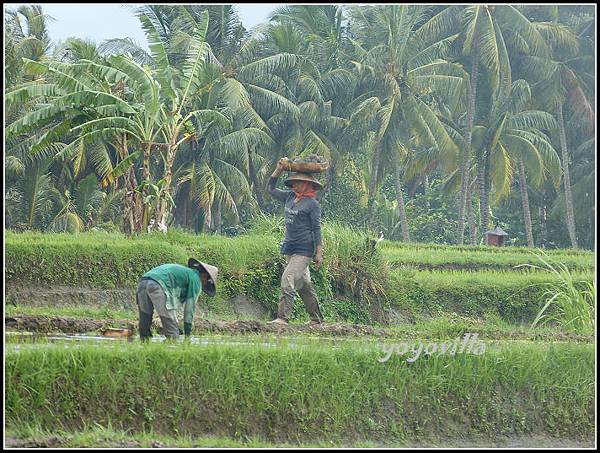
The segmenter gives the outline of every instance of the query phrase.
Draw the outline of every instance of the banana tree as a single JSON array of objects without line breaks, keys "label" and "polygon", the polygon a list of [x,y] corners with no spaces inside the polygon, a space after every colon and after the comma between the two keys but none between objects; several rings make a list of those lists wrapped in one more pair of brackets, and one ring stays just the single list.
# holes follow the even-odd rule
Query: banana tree
[{"label": "banana tree", "polygon": [[[36,152],[45,149],[66,133],[75,138],[55,154],[58,159],[78,161],[83,146],[96,146],[100,143],[109,144],[116,151],[120,162],[115,166],[105,164],[100,174],[104,186],[114,183],[117,178],[124,176],[126,192],[124,211],[124,221],[130,232],[142,231],[143,207],[142,199],[134,192],[138,184],[133,165],[136,158],[143,156],[143,180],[150,180],[148,159],[158,133],[159,97],[160,87],[148,71],[124,56],[111,56],[105,64],[80,59],[77,63],[65,64],[56,62],[42,63],[28,61],[25,68],[31,73],[51,76],[55,83],[24,87],[8,94],[7,98],[13,102],[38,96],[44,96],[51,99],[49,105],[28,114],[8,127],[9,134],[22,134],[33,129],[54,124],[50,131],[34,144],[32,150]],[[132,146],[138,149],[131,153]]]},{"label": "banana tree", "polygon": [[[260,206],[264,182],[271,159],[270,150],[274,139],[266,120],[278,114],[298,116],[298,108],[283,95],[272,88],[272,81],[278,79],[278,75],[296,66],[299,60],[297,56],[285,53],[273,55],[265,53],[258,32],[242,40],[238,22],[231,9],[224,6],[208,7],[204,5],[168,6],[162,5],[140,7],[138,14],[151,43],[151,55],[146,54],[131,42],[113,40],[105,48],[111,52],[127,51],[138,56],[142,60],[149,61],[158,73],[165,62],[170,62],[169,74],[179,74],[178,68],[184,71],[192,51],[200,45],[194,30],[201,30],[207,14],[211,17],[210,26],[205,32],[206,41],[202,46],[204,54],[199,77],[203,78],[202,91],[192,92],[191,104],[183,108],[187,112],[194,109],[217,110],[226,114],[232,121],[232,129],[222,143],[224,147],[237,147],[231,151],[245,154],[240,159],[245,162],[245,171],[252,184],[252,188]],[[177,126],[168,126],[170,136],[177,130]],[[173,84],[181,91],[183,80]],[[202,206],[206,210],[210,206]]]}]

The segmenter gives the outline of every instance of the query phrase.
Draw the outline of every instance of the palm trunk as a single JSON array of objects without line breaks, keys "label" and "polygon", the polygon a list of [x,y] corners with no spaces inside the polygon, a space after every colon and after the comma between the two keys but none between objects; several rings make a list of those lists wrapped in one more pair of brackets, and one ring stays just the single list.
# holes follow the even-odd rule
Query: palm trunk
[{"label": "palm trunk", "polygon": [[469,224],[470,236],[470,243],[473,245],[477,245],[478,241],[478,233],[474,210],[473,208],[472,193],[472,185],[470,179],[470,171],[467,180],[467,192],[466,203],[467,215]]},{"label": "palm trunk", "polygon": [[205,214],[203,228],[203,232],[208,233],[212,232],[211,231],[212,217],[211,212],[212,208],[207,206],[204,210]]},{"label": "palm trunk", "polygon": [[379,167],[379,146],[377,143],[373,157],[373,164],[371,176],[369,183],[368,192],[368,213],[367,217],[369,226],[372,227],[374,226],[374,201],[376,197],[376,186],[377,178]]},{"label": "palm trunk", "polygon": [[528,247],[534,248],[534,242],[532,228],[532,224],[526,182],[525,167],[522,159],[519,159],[519,183],[522,202],[523,212],[524,219],[527,238]]},{"label": "palm trunk", "polygon": [[542,194],[542,205],[540,209],[540,224],[542,239],[542,248],[544,248],[548,238],[547,227],[547,216],[546,195],[544,191]]},{"label": "palm trunk", "polygon": [[125,232],[130,235],[136,233],[142,232],[143,228],[143,200],[141,194],[134,191],[138,184],[135,175],[133,166],[125,172],[125,192],[126,190],[123,213],[123,217],[125,228]]},{"label": "palm trunk", "polygon": [[[143,190],[143,196],[142,201],[145,200],[148,194],[148,186],[146,185],[150,183],[150,151],[152,145],[148,143],[143,151],[143,180],[146,184]],[[147,229],[149,222],[150,207],[147,202],[143,202],[142,227],[144,230]]]},{"label": "palm trunk", "polygon": [[[143,196],[135,191],[138,185],[134,170],[134,166],[130,166],[126,171],[124,175],[125,185],[125,193],[123,211],[124,230],[126,234],[130,235],[142,232],[143,226]],[[121,158],[124,159],[129,155],[126,136],[123,135],[122,140],[118,144],[120,151]]]},{"label": "palm trunk", "polygon": [[484,200],[485,216],[484,220],[486,225],[489,226],[490,222],[490,201],[489,203],[491,182],[490,175],[490,166],[491,152],[487,147],[485,151],[484,170]]},{"label": "palm trunk", "polygon": [[557,104],[557,116],[559,127],[559,132],[561,149],[563,178],[564,182],[565,198],[566,207],[567,225],[571,243],[573,248],[578,248],[576,234],[576,230],[572,196],[569,169],[569,161],[563,115],[562,103]]},{"label": "palm trunk", "polygon": [[486,172],[487,150],[483,149],[483,155],[478,159],[477,170],[477,176],[480,199],[480,215],[481,223],[479,226],[482,232],[487,231],[489,224],[489,206],[487,188],[486,180],[487,178]]},{"label": "palm trunk", "polygon": [[259,207],[261,211],[265,211],[265,207],[264,200],[262,195],[263,188],[259,185],[258,179],[251,154],[249,156],[249,170],[250,176],[252,183],[255,197]]},{"label": "palm trunk", "polygon": [[398,160],[394,158],[395,172],[394,170],[395,180],[395,188],[397,204],[398,212],[400,219],[402,233],[404,242],[410,242],[410,237],[405,208],[403,200],[402,189],[401,190],[400,166]]},{"label": "palm trunk", "polygon": [[468,164],[471,152],[472,131],[474,120],[476,94],[478,75],[478,46],[474,44],[472,59],[471,84],[468,103],[467,116],[467,121],[465,135],[465,148],[463,158],[460,167],[461,183],[459,207],[458,232],[457,241],[459,245],[463,245],[464,237],[465,208],[468,201],[467,196],[469,177]]},{"label": "palm trunk", "polygon": [[170,212],[170,208],[168,204],[167,197],[170,193],[171,185],[173,164],[175,159],[176,151],[175,147],[169,147],[165,167],[164,185],[160,194],[157,207],[157,211],[155,217],[156,221],[165,225]]},{"label": "palm trunk", "polygon": [[216,234],[221,234],[222,230],[222,216],[221,203],[217,202],[215,208],[215,214],[213,217],[213,229],[212,227],[213,232],[218,233]]}]

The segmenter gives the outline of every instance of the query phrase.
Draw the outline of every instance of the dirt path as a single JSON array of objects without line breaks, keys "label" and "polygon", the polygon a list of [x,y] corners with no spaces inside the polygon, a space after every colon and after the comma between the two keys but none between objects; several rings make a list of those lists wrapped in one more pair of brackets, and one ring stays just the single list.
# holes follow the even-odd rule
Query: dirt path
[{"label": "dirt path", "polygon": [[[194,321],[194,334],[198,335],[207,334],[265,334],[276,333],[288,335],[303,334],[335,336],[369,336],[385,338],[406,338],[410,333],[363,325],[344,324],[340,323],[331,324],[327,323],[319,326],[297,325],[280,326],[267,324],[263,322],[254,320],[220,321],[213,321],[198,319]],[[60,332],[69,334],[98,332],[108,327],[124,327],[133,322],[129,320],[101,320],[54,316],[32,315],[14,315],[5,317],[5,329],[13,331],[23,331],[41,333],[53,333]],[[575,333],[566,333],[560,332],[531,334],[520,332],[485,332],[485,339],[509,339],[594,342],[594,337]],[[160,332],[161,326],[155,319],[154,325]]]}]

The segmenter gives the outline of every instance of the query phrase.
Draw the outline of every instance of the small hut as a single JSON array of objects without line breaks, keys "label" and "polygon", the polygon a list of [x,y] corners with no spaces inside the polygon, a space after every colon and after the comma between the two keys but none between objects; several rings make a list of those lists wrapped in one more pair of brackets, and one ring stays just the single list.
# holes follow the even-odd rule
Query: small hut
[{"label": "small hut", "polygon": [[487,231],[484,233],[487,237],[487,244],[493,246],[502,246],[505,238],[509,235],[504,231],[497,224],[493,230]]}]

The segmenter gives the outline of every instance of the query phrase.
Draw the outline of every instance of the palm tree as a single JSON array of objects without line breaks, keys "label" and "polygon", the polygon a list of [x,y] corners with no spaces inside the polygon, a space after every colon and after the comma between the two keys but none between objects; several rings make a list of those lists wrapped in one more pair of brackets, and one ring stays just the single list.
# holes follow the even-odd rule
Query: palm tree
[{"label": "palm tree", "polygon": [[[510,5],[474,5],[464,8],[457,17],[454,5],[439,14],[438,26],[451,28],[456,26],[456,18],[458,17],[460,26],[464,31],[462,52],[471,57],[471,66],[469,92],[465,131],[465,150],[461,157],[460,169],[461,181],[459,208],[458,233],[457,242],[462,245],[464,238],[464,215],[467,202],[468,161],[471,157],[472,130],[475,121],[477,92],[480,73],[479,66],[483,65],[489,72],[490,86],[493,93],[499,98],[503,98],[510,89],[511,77],[510,48],[525,45],[532,54],[543,55],[548,53],[548,47],[540,33],[528,19],[516,8]],[[488,227],[489,210],[485,188],[484,168],[488,159],[485,155],[478,158],[479,176],[481,222],[484,229]]]},{"label": "palm tree", "polygon": [[531,91],[528,83],[521,79],[514,82],[504,102],[496,99],[492,106],[487,125],[476,125],[473,130],[473,147],[475,151],[486,150],[477,154],[490,156],[488,162],[484,168],[487,176],[484,186],[484,193],[489,193],[490,182],[494,187],[495,201],[499,201],[510,192],[515,167],[518,168],[519,179],[528,246],[534,247],[533,236],[525,171],[526,167],[533,177],[535,186],[540,187],[548,175],[556,185],[560,183],[560,165],[558,156],[544,131],[549,131],[556,127],[556,122],[550,114],[542,111],[525,109],[531,102]]},{"label": "palm tree", "polygon": [[587,93],[588,89],[586,81],[587,74],[591,73],[594,60],[591,56],[579,54],[579,43],[575,35],[566,27],[556,23],[552,24],[545,23],[543,31],[552,45],[552,56],[543,57],[525,56],[522,59],[524,71],[536,82],[533,86],[540,100],[540,104],[549,110],[555,112],[558,125],[558,141],[560,145],[567,225],[572,247],[577,249],[577,241],[572,191],[571,177],[569,169],[570,158],[568,149],[567,134],[565,125],[564,106],[568,103],[571,109],[584,124],[588,132],[593,131],[595,122],[595,115]]},{"label": "palm tree", "polygon": [[23,5],[16,9],[6,9],[5,14],[6,83],[5,87],[9,88],[23,81],[22,58],[27,58],[36,61],[43,60],[51,48],[51,43],[47,27],[47,22],[53,19],[48,15],[43,13],[42,7],[37,5],[28,6]]},{"label": "palm tree", "polygon": [[[363,90],[371,95],[358,106],[354,117],[367,125],[369,132],[362,144],[372,154],[369,186],[369,220],[373,220],[373,202],[376,187],[384,172],[381,164],[387,159],[397,173],[399,160],[393,156],[410,140],[410,134],[415,133],[423,143],[429,144],[448,156],[448,163],[458,157],[458,149],[431,106],[436,96],[454,105],[462,87],[464,72],[460,67],[441,59],[458,35],[442,36],[430,27],[428,19],[429,8],[421,6],[402,5],[351,8],[351,28],[356,36],[355,47],[358,60],[355,64]],[[397,195],[399,208],[403,205],[400,191]]]},{"label": "palm tree", "polygon": [[264,46],[271,53],[287,52],[302,57],[302,64],[282,78],[285,84],[284,94],[298,106],[301,114],[295,119],[278,115],[269,119],[268,123],[275,136],[276,146],[289,156],[304,153],[320,153],[331,162],[325,178],[326,188],[318,195],[321,200],[326,198],[335,181],[344,170],[344,163],[355,144],[348,138],[353,135],[348,131],[355,127],[348,121],[354,101],[361,94],[356,90],[357,80],[352,72],[347,51],[351,50],[346,28],[342,24],[344,18],[342,7],[327,5],[294,5],[277,8],[271,16],[269,25],[264,30]]},{"label": "palm tree", "polygon": [[15,183],[8,188],[5,199],[6,203],[7,227],[20,230],[27,229],[43,230],[48,223],[55,208],[52,192],[54,187],[51,173],[49,169],[51,162],[50,157],[43,160],[36,160],[27,166],[27,172],[17,179]]},{"label": "palm tree", "polygon": [[[269,17],[270,23],[277,22],[292,28],[302,38],[302,43],[305,48],[303,54],[309,56],[314,63],[321,71],[325,72],[344,67],[350,59],[346,51],[349,50],[346,27],[342,25],[344,18],[344,7],[339,5],[288,5],[277,8]],[[284,36],[294,36],[289,31]]]}]

